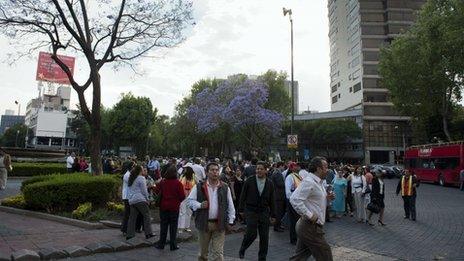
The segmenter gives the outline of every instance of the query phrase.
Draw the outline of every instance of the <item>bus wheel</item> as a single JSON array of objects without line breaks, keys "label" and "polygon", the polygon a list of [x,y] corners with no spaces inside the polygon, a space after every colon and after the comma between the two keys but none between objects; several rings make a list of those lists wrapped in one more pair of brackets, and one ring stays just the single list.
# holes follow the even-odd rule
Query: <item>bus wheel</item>
[{"label": "bus wheel", "polygon": [[446,185],[445,182],[443,175],[444,174],[440,174],[439,177],[438,181],[440,186],[445,186]]}]

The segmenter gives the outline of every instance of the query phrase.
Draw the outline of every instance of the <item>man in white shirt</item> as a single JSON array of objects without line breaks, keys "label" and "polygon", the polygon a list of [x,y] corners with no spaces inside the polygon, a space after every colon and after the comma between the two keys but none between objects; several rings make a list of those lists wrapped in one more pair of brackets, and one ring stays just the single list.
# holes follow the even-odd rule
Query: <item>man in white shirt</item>
[{"label": "man in white shirt", "polygon": [[323,226],[325,222],[325,211],[327,203],[327,199],[334,199],[333,193],[327,195],[323,182],[327,175],[328,168],[327,159],[320,157],[316,157],[311,160],[309,168],[310,173],[292,194],[290,198],[290,202],[294,209],[302,217],[297,221],[296,230],[298,237],[295,253],[289,260],[307,260],[312,254],[317,261],[333,261],[331,249],[324,237]]},{"label": "man in white shirt", "polygon": [[73,152],[67,157],[66,162],[67,172],[70,173],[74,172],[73,171],[73,166],[75,157],[75,153]]},{"label": "man in white shirt", "polygon": [[193,171],[194,171],[196,179],[198,182],[202,181],[206,179],[206,176],[204,167],[200,164],[201,162],[202,161],[198,158],[195,158],[194,160],[194,164],[191,166]]},{"label": "man in white shirt", "polygon": [[211,249],[210,260],[223,260],[223,252],[225,237],[225,231],[230,230],[230,226],[234,223],[235,217],[235,210],[231,192],[227,184],[220,181],[219,174],[219,164],[212,162],[206,166],[206,171],[208,175],[206,182],[200,182],[193,187],[188,198],[188,205],[195,213],[195,225],[199,232],[199,237],[200,251],[198,260],[204,261],[208,260],[209,246],[211,242]]}]

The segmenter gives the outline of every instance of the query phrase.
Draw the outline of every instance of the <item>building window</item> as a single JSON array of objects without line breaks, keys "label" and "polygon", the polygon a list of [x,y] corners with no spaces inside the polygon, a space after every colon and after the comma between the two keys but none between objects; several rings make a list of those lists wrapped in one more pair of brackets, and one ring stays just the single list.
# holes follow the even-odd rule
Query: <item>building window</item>
[{"label": "building window", "polygon": [[350,94],[352,92],[353,88],[351,86],[349,89]]},{"label": "building window", "polygon": [[340,82],[336,84],[331,87],[331,91],[332,93],[337,91],[338,87],[340,86]]},{"label": "building window", "polygon": [[353,92],[356,93],[356,92],[361,90],[361,83],[360,82],[356,84],[353,86]]},{"label": "building window", "polygon": [[338,96],[333,96],[332,99],[332,104],[336,103],[338,100]]},{"label": "building window", "polygon": [[341,94],[338,94],[338,99],[342,98],[341,97]]}]

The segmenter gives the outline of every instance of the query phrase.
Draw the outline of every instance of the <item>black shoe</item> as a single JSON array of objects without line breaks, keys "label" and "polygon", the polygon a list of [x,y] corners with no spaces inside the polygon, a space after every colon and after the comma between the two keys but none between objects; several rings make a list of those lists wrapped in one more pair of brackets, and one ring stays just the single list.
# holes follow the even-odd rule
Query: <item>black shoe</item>
[{"label": "black shoe", "polygon": [[409,219],[409,216],[404,216],[404,219]]},{"label": "black shoe", "polygon": [[296,245],[297,243],[297,241],[292,241],[290,242],[292,245]]},{"label": "black shoe", "polygon": [[160,244],[159,242],[157,243],[155,243],[154,247],[160,250],[163,250],[164,248],[164,244]]},{"label": "black shoe", "polygon": [[415,221],[416,221],[416,218],[413,218],[410,220]]},{"label": "black shoe", "polygon": [[334,221],[331,220],[330,219],[326,220],[326,222],[330,223]]},{"label": "black shoe", "polygon": [[148,239],[149,239],[155,236],[154,234],[148,234],[150,235],[146,235],[145,238]]},{"label": "black shoe", "polygon": [[126,240],[131,240],[129,239],[133,238],[133,235],[132,237],[126,237]]},{"label": "black shoe", "polygon": [[378,222],[381,226],[385,226],[387,225],[380,220],[378,220]]},{"label": "black shoe", "polygon": [[142,233],[142,230],[141,229],[137,229],[136,232],[137,233]]},{"label": "black shoe", "polygon": [[179,249],[180,248],[176,245],[172,246],[170,246],[170,250],[173,251],[175,251]]},{"label": "black shoe", "polygon": [[244,251],[240,250],[239,253],[239,259],[244,259],[244,255],[245,255]]}]

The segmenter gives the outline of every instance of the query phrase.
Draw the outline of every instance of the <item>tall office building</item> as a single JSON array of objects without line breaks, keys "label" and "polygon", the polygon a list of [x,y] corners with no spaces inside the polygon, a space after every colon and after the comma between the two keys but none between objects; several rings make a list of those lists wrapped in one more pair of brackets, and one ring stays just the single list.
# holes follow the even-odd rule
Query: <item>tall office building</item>
[{"label": "tall office building", "polygon": [[400,159],[404,152],[404,146],[408,145],[410,138],[410,117],[400,116],[394,109],[393,105],[389,100],[389,91],[381,85],[378,69],[380,48],[388,44],[414,22],[416,13],[425,2],[424,0],[329,0],[328,4],[330,29],[329,30],[331,67],[330,72],[331,81],[330,85],[331,109],[336,111],[350,109],[363,109],[363,132],[365,156],[366,163],[376,163],[393,162]]}]

